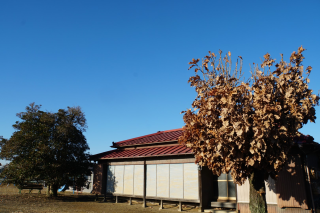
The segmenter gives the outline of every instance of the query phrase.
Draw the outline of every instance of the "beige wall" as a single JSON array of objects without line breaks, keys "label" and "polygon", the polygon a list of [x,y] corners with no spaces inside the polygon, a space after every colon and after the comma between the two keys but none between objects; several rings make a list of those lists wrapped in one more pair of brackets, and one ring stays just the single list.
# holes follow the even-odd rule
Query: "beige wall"
[{"label": "beige wall", "polygon": [[[197,200],[199,199],[198,188],[198,172],[197,165],[193,163],[179,163],[175,164],[148,164],[146,174],[146,196],[149,197],[175,198],[180,199],[192,199]],[[108,165],[107,182],[106,186],[108,193],[112,193],[128,195],[143,195],[143,165]]]}]

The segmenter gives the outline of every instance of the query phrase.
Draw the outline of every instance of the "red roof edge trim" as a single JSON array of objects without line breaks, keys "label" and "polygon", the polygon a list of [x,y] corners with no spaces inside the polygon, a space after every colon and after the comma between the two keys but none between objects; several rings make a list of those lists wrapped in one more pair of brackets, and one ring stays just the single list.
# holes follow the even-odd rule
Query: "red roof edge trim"
[{"label": "red roof edge trim", "polygon": [[166,130],[162,132],[169,132],[176,131],[183,130],[183,128],[177,128],[179,129]]},{"label": "red roof edge trim", "polygon": [[153,155],[137,156],[126,157],[122,157],[106,158],[101,158],[101,160],[115,159],[119,159],[134,158],[140,158],[151,157],[155,157],[170,156],[185,155],[192,155],[190,154],[194,155],[193,154],[192,152],[188,152],[186,153],[169,154],[165,154],[155,155],[157,156]]},{"label": "red roof edge trim", "polygon": [[101,158],[101,156],[104,156],[109,153],[116,151],[116,148],[115,150],[111,150],[104,152],[92,155],[91,154],[89,159],[92,160],[97,160]]},{"label": "red roof edge trim", "polygon": [[103,155],[103,153],[96,156],[94,157],[98,160],[107,159],[114,159],[131,158],[152,157],[162,156],[177,155],[186,155],[190,154],[194,155],[192,149],[186,147],[181,145],[177,145],[175,146],[169,146],[146,148],[140,149],[122,150],[118,150],[120,149],[110,151]]}]

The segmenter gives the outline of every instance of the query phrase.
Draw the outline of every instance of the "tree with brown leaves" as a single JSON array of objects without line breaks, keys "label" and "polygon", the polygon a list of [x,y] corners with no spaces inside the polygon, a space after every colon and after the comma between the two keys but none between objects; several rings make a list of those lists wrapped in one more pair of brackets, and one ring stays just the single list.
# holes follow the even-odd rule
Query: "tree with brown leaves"
[{"label": "tree with brown leaves", "polygon": [[[255,63],[251,78],[246,82],[241,82],[242,68],[242,59],[240,55],[233,72],[230,52],[223,58],[221,50],[218,59],[215,54],[210,52],[202,61],[193,59],[189,69],[194,68],[195,76],[190,77],[189,82],[191,86],[196,88],[197,96],[192,105],[193,110],[182,111],[185,124],[184,131],[179,140],[180,143],[192,148],[196,158],[196,162],[201,166],[208,166],[217,177],[224,173],[231,173],[234,182],[240,185],[248,178],[250,183],[250,209],[252,213],[267,213],[265,194],[265,181],[269,176],[275,178],[286,162],[288,153],[293,143],[293,138],[301,134],[297,131],[309,121],[315,122],[315,105],[318,105],[319,96],[312,94],[312,90],[308,88],[309,76],[312,69],[309,65],[304,71],[302,51],[306,50],[301,47],[290,55],[290,63],[286,63],[283,59],[273,67],[275,60],[268,54],[264,55],[264,60],[260,67]],[[276,70],[271,72],[272,67]]]}]

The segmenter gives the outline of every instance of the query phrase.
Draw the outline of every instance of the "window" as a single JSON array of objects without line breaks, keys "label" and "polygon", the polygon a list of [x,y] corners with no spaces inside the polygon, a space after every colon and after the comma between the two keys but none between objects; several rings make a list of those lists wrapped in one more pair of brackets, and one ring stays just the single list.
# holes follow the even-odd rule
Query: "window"
[{"label": "window", "polygon": [[218,194],[218,200],[236,200],[236,198],[235,185],[231,176],[231,174],[224,174],[226,173],[222,174],[217,178]]}]

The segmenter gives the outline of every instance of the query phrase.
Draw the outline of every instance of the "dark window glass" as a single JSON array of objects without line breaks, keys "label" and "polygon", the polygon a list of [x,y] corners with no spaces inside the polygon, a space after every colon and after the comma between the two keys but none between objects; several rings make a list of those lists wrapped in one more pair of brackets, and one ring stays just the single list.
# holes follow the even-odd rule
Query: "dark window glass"
[{"label": "dark window glass", "polygon": [[232,173],[228,173],[228,180],[233,180],[231,174]]},{"label": "dark window glass", "polygon": [[234,185],[233,181],[228,181],[228,196],[231,197],[236,197],[235,188],[235,183]]},{"label": "dark window glass", "polygon": [[236,187],[231,176],[231,174],[222,174],[214,181],[217,181],[218,189],[218,195],[219,199],[223,199],[234,198],[236,197],[236,192],[235,187]]},{"label": "dark window glass", "polygon": [[221,174],[218,178],[218,180],[228,180],[226,178],[226,174],[225,173]]},{"label": "dark window glass", "polygon": [[227,182],[225,181],[218,181],[218,193],[219,197],[227,197]]}]

